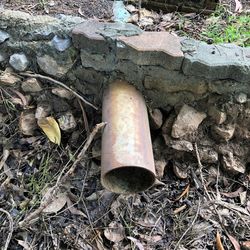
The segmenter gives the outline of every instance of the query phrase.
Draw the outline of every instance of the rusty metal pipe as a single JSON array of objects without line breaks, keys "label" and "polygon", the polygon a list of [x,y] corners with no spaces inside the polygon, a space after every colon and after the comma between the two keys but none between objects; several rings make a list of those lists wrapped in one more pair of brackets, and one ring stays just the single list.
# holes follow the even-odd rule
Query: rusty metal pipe
[{"label": "rusty metal pipe", "polygon": [[104,129],[102,137],[101,173],[101,181],[103,186],[110,191],[117,193],[134,193],[142,191],[152,186],[155,181],[155,170],[150,133],[147,110],[143,96],[131,85],[124,81],[118,80],[109,85],[108,89],[104,93],[102,111],[102,120],[107,123]]}]

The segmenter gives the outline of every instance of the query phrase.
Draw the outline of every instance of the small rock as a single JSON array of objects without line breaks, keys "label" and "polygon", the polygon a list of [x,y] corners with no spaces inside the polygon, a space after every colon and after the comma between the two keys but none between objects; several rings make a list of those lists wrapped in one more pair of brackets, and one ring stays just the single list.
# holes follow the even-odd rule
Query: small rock
[{"label": "small rock", "polygon": [[45,72],[45,73],[59,78],[65,75],[71,67],[72,67],[73,63],[72,61],[68,61],[63,64],[60,64],[60,62],[58,62],[52,57],[48,55],[44,55],[42,56],[38,56],[37,58],[37,62],[41,70]]},{"label": "small rock", "polygon": [[14,74],[13,74],[12,70],[9,69],[11,68],[6,68],[5,71],[0,71],[1,72],[0,75],[0,83],[5,85],[9,85],[10,86],[15,84],[19,82],[20,82],[21,79],[17,76]]},{"label": "small rock", "polygon": [[188,175],[187,174],[187,169],[185,164],[177,163],[179,162],[174,162],[173,165],[173,170],[176,176],[181,179],[186,179]]},{"label": "small rock", "polygon": [[201,122],[206,118],[206,114],[202,112],[199,112],[193,108],[185,104],[186,105],[183,105],[173,125],[172,130],[172,134],[171,132],[172,137],[177,138],[183,137],[185,135],[190,134],[196,131]]},{"label": "small rock", "polygon": [[72,113],[71,112],[67,112],[58,119],[59,124],[60,128],[64,131],[70,131],[74,129],[77,125],[76,121]]},{"label": "small rock", "polygon": [[161,178],[160,179],[163,177],[165,168],[167,164],[166,160],[164,159],[162,160],[156,160],[155,163],[156,174],[157,178]]},{"label": "small rock", "polygon": [[0,44],[4,42],[8,39],[9,39],[10,36],[7,32],[0,30]]},{"label": "small rock", "polygon": [[127,11],[131,12],[129,13],[136,12],[137,12],[137,10],[135,6],[131,4],[130,4],[126,6]]},{"label": "small rock", "polygon": [[238,103],[243,104],[247,102],[247,94],[243,93],[238,93],[235,97],[235,99]]},{"label": "small rock", "polygon": [[222,156],[222,164],[225,170],[233,174],[244,173],[245,173],[246,168],[244,164],[240,162],[241,161],[235,158],[232,152],[228,152],[228,153]]},{"label": "small rock", "polygon": [[235,124],[226,124],[228,125],[213,126],[212,130],[213,136],[216,139],[228,141],[233,137],[235,130],[235,126],[236,128]]},{"label": "small rock", "polygon": [[168,117],[163,124],[161,130],[162,128],[162,133],[165,134],[171,134],[172,127],[175,120],[175,116],[172,112]]},{"label": "small rock", "polygon": [[174,149],[179,151],[192,152],[193,150],[193,146],[191,142],[184,140],[173,140],[168,136],[165,134],[163,134],[163,137],[165,141],[166,145]]},{"label": "small rock", "polygon": [[159,129],[162,125],[163,121],[163,117],[162,113],[159,109],[155,109],[151,110],[150,108],[149,112],[149,116],[150,124],[152,129],[155,130]]},{"label": "small rock", "polygon": [[9,64],[14,68],[14,69],[18,71],[22,71],[26,70],[29,64],[29,62],[25,54],[23,53],[17,53],[10,56]]},{"label": "small rock", "polygon": [[21,87],[24,92],[40,92],[42,89],[39,81],[35,78],[28,78],[27,80],[22,83]]},{"label": "small rock", "polygon": [[58,36],[56,34],[52,40],[52,43],[53,45],[56,49],[57,50],[61,52],[65,51],[67,49],[71,46],[71,42],[70,38],[61,38]]},{"label": "small rock", "polygon": [[50,114],[52,110],[52,108],[50,104],[48,103],[39,103],[37,106],[35,114],[35,118],[37,119],[44,118],[50,116]]},{"label": "small rock", "polygon": [[218,153],[216,151],[211,148],[205,147],[200,147],[202,148],[198,148],[200,158],[201,162],[206,163],[216,163],[218,160]]},{"label": "small rock", "polygon": [[209,115],[216,124],[219,125],[225,122],[227,118],[227,117],[226,113],[221,111],[216,108],[216,107],[213,106],[209,108],[208,113]]},{"label": "small rock", "polygon": [[33,110],[27,110],[22,112],[19,121],[19,128],[22,134],[23,133],[25,135],[33,135],[35,130],[37,129],[37,122],[35,116],[35,114]]},{"label": "small rock", "polygon": [[5,61],[7,59],[7,55],[3,52],[0,52],[0,63]]},{"label": "small rock", "polygon": [[250,240],[246,241],[243,241],[242,244],[242,250],[250,250]]},{"label": "small rock", "polygon": [[114,221],[112,221],[104,231],[104,235],[109,241],[114,242],[118,242],[122,241],[125,237],[125,230],[121,223]]},{"label": "small rock", "polygon": [[52,91],[53,94],[58,96],[62,98],[69,99],[67,100],[72,100],[74,97],[74,95],[72,94],[73,93],[63,88],[57,87],[58,88],[53,88]]}]

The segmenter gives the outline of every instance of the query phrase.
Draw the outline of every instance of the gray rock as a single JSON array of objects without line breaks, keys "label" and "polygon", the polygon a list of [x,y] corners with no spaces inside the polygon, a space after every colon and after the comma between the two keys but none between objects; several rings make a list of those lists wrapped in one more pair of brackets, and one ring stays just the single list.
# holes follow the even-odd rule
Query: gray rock
[{"label": "gray rock", "polygon": [[149,119],[151,128],[155,130],[159,129],[162,125],[163,121],[163,116],[161,110],[156,108],[157,109],[149,109]]},{"label": "gray rock", "polygon": [[250,76],[250,61],[247,49],[237,46],[233,44],[209,45],[203,42],[200,42],[193,39],[184,39],[182,42],[182,49],[185,53],[185,57],[182,68],[185,75],[202,76],[209,79],[232,79],[241,82],[249,82]]},{"label": "gray rock", "polygon": [[67,60],[69,61],[61,62],[57,61],[56,59],[48,55],[45,55],[41,56],[37,56],[37,62],[41,70],[48,74],[59,78],[65,75],[73,65],[73,61],[69,59]]},{"label": "gray rock", "polygon": [[8,39],[9,39],[10,36],[7,32],[0,30],[0,44],[4,42]]},{"label": "gray rock", "polygon": [[247,102],[247,94],[243,93],[240,93],[236,94],[235,98],[238,103],[242,104]]},{"label": "gray rock", "polygon": [[239,159],[234,156],[232,152],[228,152],[228,153],[222,156],[222,164],[225,170],[232,174],[234,174],[245,173],[246,169],[245,163],[244,165]]},{"label": "gray rock", "polygon": [[171,135],[175,138],[180,138],[184,136],[185,135],[190,134],[196,131],[201,122],[205,119],[207,115],[205,113],[201,112],[199,112],[193,108],[187,105],[183,105],[173,125]]},{"label": "gray rock", "polygon": [[72,131],[77,125],[76,121],[72,113],[71,112],[67,112],[58,119],[59,124],[60,128],[64,131]]},{"label": "gray rock", "polygon": [[119,22],[126,23],[130,17],[131,16],[129,12],[127,11],[125,6],[122,0],[118,1],[114,1],[113,4],[113,19],[115,22]]},{"label": "gray rock", "polygon": [[235,130],[235,124],[226,124],[228,125],[213,126],[212,130],[212,134],[215,139],[221,140],[228,141],[233,137]]},{"label": "gray rock", "polygon": [[3,52],[0,52],[0,63],[5,61],[7,58],[7,54]]},{"label": "gray rock", "polygon": [[71,39],[69,38],[62,38],[56,35],[55,35],[52,40],[52,44],[56,49],[57,50],[61,52],[66,50],[67,49],[71,46]]},{"label": "gray rock", "polygon": [[82,66],[89,68],[92,68],[98,71],[110,71],[114,70],[115,66],[115,61],[116,63],[114,56],[110,53],[95,54],[87,52],[86,50],[81,50],[81,58]]},{"label": "gray rock", "polygon": [[40,82],[35,78],[28,78],[28,79],[24,81],[21,85],[22,90],[25,92],[40,92],[42,90]]},{"label": "gray rock", "polygon": [[36,109],[35,116],[36,119],[44,118],[50,116],[52,109],[51,105],[48,102],[44,103],[46,102],[42,102],[38,104]]},{"label": "gray rock", "polygon": [[208,113],[208,114],[217,125],[219,125],[225,122],[227,118],[227,117],[226,113],[221,111],[217,108],[215,106],[211,106],[210,108],[209,106]]},{"label": "gray rock", "polygon": [[210,163],[208,164],[215,163],[218,161],[218,154],[214,149],[207,147],[199,147],[198,149],[201,162],[206,163]]},{"label": "gray rock", "polygon": [[53,88],[52,91],[53,94],[58,96],[59,97],[64,98],[70,100],[72,100],[74,98],[74,94],[73,93],[69,91],[64,88],[60,87],[56,87],[58,88]]},{"label": "gray rock", "polygon": [[184,140],[171,140],[170,143],[170,147],[178,151],[192,152],[193,150],[193,146],[191,142]]},{"label": "gray rock", "polygon": [[23,53],[17,53],[10,56],[9,64],[14,68],[14,69],[18,71],[22,71],[26,70],[29,64],[29,62],[25,54]]}]

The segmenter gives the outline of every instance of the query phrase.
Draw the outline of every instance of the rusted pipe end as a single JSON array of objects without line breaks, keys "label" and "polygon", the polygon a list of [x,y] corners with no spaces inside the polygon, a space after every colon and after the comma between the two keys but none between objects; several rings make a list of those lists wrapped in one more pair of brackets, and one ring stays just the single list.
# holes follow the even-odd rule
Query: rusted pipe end
[{"label": "rusted pipe end", "polygon": [[116,193],[136,193],[147,189],[152,186],[155,181],[155,170],[150,133],[147,110],[143,96],[131,85],[124,81],[117,80],[108,87],[103,96],[102,120],[107,123],[104,129],[102,137],[102,158],[101,177],[102,185],[107,189]]}]

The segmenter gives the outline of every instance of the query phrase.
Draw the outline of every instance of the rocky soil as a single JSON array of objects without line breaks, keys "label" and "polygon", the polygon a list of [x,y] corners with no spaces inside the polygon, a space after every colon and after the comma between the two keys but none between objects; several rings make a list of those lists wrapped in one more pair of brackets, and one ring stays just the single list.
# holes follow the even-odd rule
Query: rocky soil
[{"label": "rocky soil", "polygon": [[[78,89],[68,84],[66,78],[61,77],[68,70],[66,66],[61,68],[52,61],[49,67],[46,62],[49,58],[44,58],[43,54],[37,58],[39,66],[43,71],[53,76],[41,75],[39,69],[35,72],[26,72],[29,62],[23,53],[16,52],[11,55],[9,59],[0,64],[0,226],[0,248],[5,249],[141,249],[181,249],[250,249],[250,192],[249,187],[250,177],[249,152],[250,103],[249,94],[243,91],[220,92],[212,93],[198,101],[154,108],[148,102],[148,107],[157,176],[156,184],[147,191],[132,195],[117,195],[104,190],[100,183],[100,150],[101,128],[96,132],[95,125],[101,123],[101,103],[96,101],[97,97],[83,87]],[[52,42],[58,51],[68,49],[68,38],[59,40],[56,35]],[[65,7],[63,13],[70,14],[79,9],[76,1],[63,1],[64,6],[74,6],[73,11],[68,13]],[[4,7],[27,8],[27,5],[4,1]],[[0,44],[8,39],[8,33],[0,33]],[[30,1],[30,11],[33,12],[37,3]],[[64,61],[70,60],[71,66],[75,63],[69,55]],[[107,18],[108,10],[101,13]],[[50,48],[43,45],[42,50]],[[79,16],[84,14],[81,8]],[[52,5],[48,11],[52,13]],[[47,9],[41,9],[41,14]]]}]

